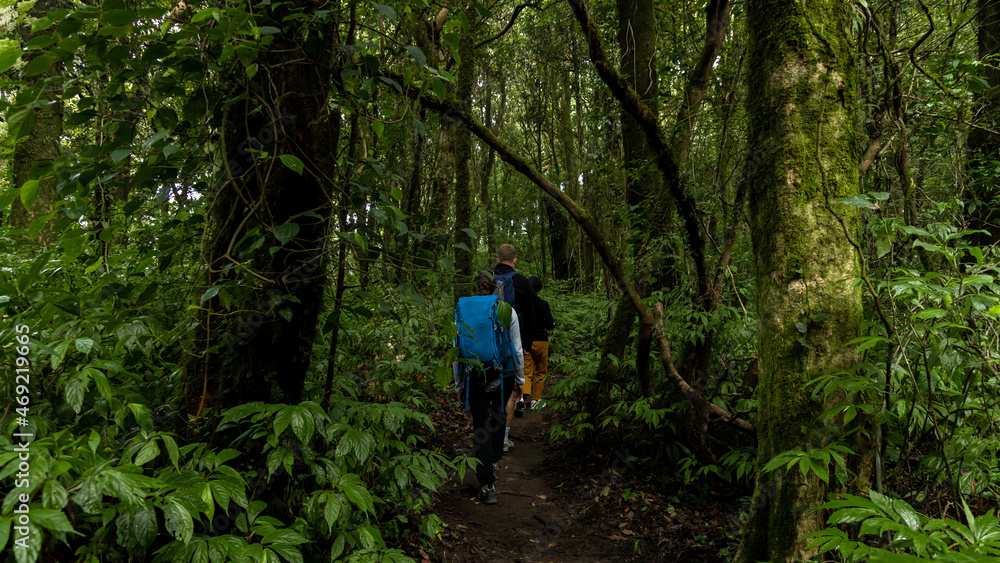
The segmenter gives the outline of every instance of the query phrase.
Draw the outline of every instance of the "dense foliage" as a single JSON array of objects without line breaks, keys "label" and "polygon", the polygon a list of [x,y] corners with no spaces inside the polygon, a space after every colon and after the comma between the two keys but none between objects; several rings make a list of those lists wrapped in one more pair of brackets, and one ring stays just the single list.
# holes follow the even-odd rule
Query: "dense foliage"
[{"label": "dense foliage", "polygon": [[[746,175],[775,156],[772,146],[748,146],[746,5],[652,2],[660,28],[647,66],[654,85],[639,95],[672,145],[677,183],[658,177],[652,154],[637,161],[624,140],[632,123],[595,68],[595,47],[574,19],[581,2],[547,4],[392,2],[36,2],[1,3],[0,112],[3,116],[0,253],[0,386],[9,403],[0,417],[0,481],[13,484],[0,503],[0,547],[19,561],[410,561],[406,546],[432,547],[444,528],[432,503],[443,482],[474,463],[438,446],[429,414],[450,382],[453,301],[477,269],[489,269],[501,242],[517,246],[519,272],[542,277],[557,325],[551,336],[553,441],[568,451],[626,449],[651,480],[698,501],[716,489],[741,513],[759,475],[778,471],[813,477],[838,490],[824,507],[830,527],[809,534],[812,547],[844,561],[975,561],[999,554],[996,501],[1000,483],[997,436],[1000,294],[994,219],[998,161],[981,134],[994,132],[996,53],[977,52],[977,9],[970,5],[859,1],[850,5],[858,67],[861,194],[827,203],[858,210],[862,235],[850,241],[864,267],[852,284],[864,293],[863,335],[853,340],[854,369],[813,377],[802,393],[824,408],[822,433],[764,463],[756,463],[758,411],[758,267],[743,209]],[[285,338],[299,328],[296,369],[258,373],[256,337]],[[623,2],[596,1],[588,7],[608,51],[615,51]],[[538,189],[526,165],[583,208],[600,238],[574,224],[572,212]],[[826,319],[821,314],[793,319],[799,349]],[[626,297],[631,289],[657,321],[649,335]],[[302,69],[324,73],[325,84],[301,84]],[[289,210],[310,188],[322,203]],[[504,146],[465,132],[479,123]],[[40,533],[20,534],[20,514]],[[28,471],[18,448],[30,440]],[[726,41],[719,47],[705,39],[717,30]]]}]

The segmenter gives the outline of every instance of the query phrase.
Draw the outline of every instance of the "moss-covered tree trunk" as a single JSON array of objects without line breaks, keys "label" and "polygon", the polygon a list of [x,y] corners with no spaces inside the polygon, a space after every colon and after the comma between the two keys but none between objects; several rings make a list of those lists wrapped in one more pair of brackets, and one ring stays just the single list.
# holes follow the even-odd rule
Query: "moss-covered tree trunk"
[{"label": "moss-covered tree trunk", "polygon": [[[454,231],[455,242],[454,251],[457,278],[455,288],[455,300],[472,292],[469,284],[473,275],[473,263],[474,243],[469,233],[472,219],[472,181],[471,177],[472,143],[471,132],[459,126],[456,130],[455,155],[455,208]],[[471,111],[473,86],[476,75],[472,31],[463,34],[460,40],[460,49],[461,65],[458,70],[457,95],[459,102],[467,111]],[[467,15],[471,21],[475,22],[475,11],[469,8]]]},{"label": "moss-covered tree trunk", "polygon": [[860,275],[858,255],[851,241],[857,238],[858,218],[855,209],[838,203],[838,199],[857,192],[856,79],[854,48],[850,40],[850,5],[834,0],[817,0],[806,3],[789,0],[756,0],[748,7],[750,36],[748,113],[750,117],[748,146],[762,156],[761,164],[750,178],[749,216],[755,256],[760,365],[758,433],[758,472],[751,510],[736,562],[770,561],[776,563],[810,558],[799,537],[825,525],[822,513],[803,509],[824,503],[828,487],[812,471],[804,478],[798,469],[760,473],[765,464],[780,453],[800,446],[822,447],[835,435],[816,421],[825,406],[812,398],[806,383],[816,377],[852,368],[856,359],[845,343],[857,336],[862,315],[861,296],[853,281]]},{"label": "moss-covered tree trunk", "polygon": [[[621,53],[621,69],[630,86],[646,104],[655,118],[657,114],[658,83],[654,58],[655,52],[656,22],[653,4],[650,0],[618,0],[618,40]],[[626,168],[626,203],[635,214],[628,239],[636,252],[641,247],[646,234],[650,232],[660,219],[652,217],[656,199],[660,195],[661,177],[653,164],[654,156],[648,145],[646,135],[636,119],[622,107],[620,116],[623,158]],[[611,357],[622,359],[636,318],[636,310],[631,307],[628,296],[623,295],[619,301],[611,326],[602,348],[602,358],[598,368],[600,384],[591,402],[591,408],[600,411],[611,396],[611,387],[618,379],[618,364]],[[649,382],[643,382],[643,389],[650,390]],[[640,294],[645,294],[645,284],[641,284]]]},{"label": "moss-covered tree trunk", "polygon": [[[55,161],[60,152],[59,140],[63,132],[63,105],[57,93],[35,96],[42,99],[50,98],[54,101],[35,108],[21,110],[31,114],[18,121],[19,127],[8,126],[8,135],[15,129],[22,130],[34,123],[25,136],[15,140],[12,163],[12,174],[15,187],[23,188],[29,180],[31,170],[36,164]],[[28,187],[28,192],[37,189],[36,196],[27,198],[31,205],[26,208],[22,201],[23,195],[15,200],[11,209],[10,224],[17,228],[27,228],[36,220],[52,212],[55,206],[56,194],[50,179],[41,179],[35,188]],[[50,10],[58,7],[59,2],[52,0],[40,0],[31,8],[29,21],[43,17]],[[26,77],[26,89],[45,89],[49,78],[57,72],[52,69],[44,74]],[[55,236],[50,224],[38,232],[37,239],[42,244],[52,243]],[[20,30],[22,42],[26,43],[34,37],[48,32],[31,33],[29,25]],[[26,64],[43,52],[38,50],[27,50],[21,57]]]},{"label": "moss-covered tree trunk", "polygon": [[[251,401],[298,402],[302,396],[322,304],[327,225],[332,209],[332,191],[327,179],[336,177],[337,124],[329,109],[332,85],[339,75],[335,53],[329,40],[318,36],[303,40],[291,25],[257,59],[262,71],[245,81],[246,100],[234,103],[227,112],[222,138],[225,155],[224,172],[210,206],[211,240],[205,249],[207,271],[196,343],[182,382],[182,400],[189,413],[199,415],[212,405],[222,408]],[[277,23],[299,9],[285,4],[272,15]],[[332,24],[326,33],[335,33]]]}]

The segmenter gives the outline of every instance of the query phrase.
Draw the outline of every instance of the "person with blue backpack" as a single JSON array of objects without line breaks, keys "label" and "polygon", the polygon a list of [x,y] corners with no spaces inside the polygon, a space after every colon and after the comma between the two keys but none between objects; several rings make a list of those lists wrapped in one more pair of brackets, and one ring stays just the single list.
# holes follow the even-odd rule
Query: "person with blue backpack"
[{"label": "person with blue backpack", "polygon": [[504,407],[510,397],[521,400],[524,381],[523,356],[519,318],[514,308],[500,297],[500,289],[488,273],[479,272],[474,280],[479,295],[459,298],[455,311],[456,335],[455,344],[459,350],[458,360],[453,363],[453,376],[459,400],[472,415],[474,431],[474,449],[479,462],[476,469],[476,477],[480,484],[478,498],[486,504],[496,504],[497,500],[494,484],[496,480],[496,469],[502,456],[505,424]]}]

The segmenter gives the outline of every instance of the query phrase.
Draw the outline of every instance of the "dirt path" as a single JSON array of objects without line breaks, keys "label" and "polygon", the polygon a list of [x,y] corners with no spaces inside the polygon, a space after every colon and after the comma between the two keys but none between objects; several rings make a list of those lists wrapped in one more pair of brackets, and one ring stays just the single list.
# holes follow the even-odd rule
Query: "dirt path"
[{"label": "dirt path", "polygon": [[[632,546],[620,532],[603,523],[597,516],[596,504],[574,495],[569,490],[560,488],[559,475],[553,475],[553,469],[544,467],[550,415],[544,408],[541,412],[526,412],[522,418],[515,419],[511,432],[515,447],[504,456],[495,486],[498,499],[497,505],[486,505],[475,499],[478,486],[474,473],[469,472],[461,482],[457,476],[445,485],[435,511],[447,526],[441,544],[437,547],[434,560],[452,563],[505,561],[539,563],[548,562],[589,563],[630,560]],[[460,440],[456,448],[472,454],[471,425],[467,425],[466,439]]]}]

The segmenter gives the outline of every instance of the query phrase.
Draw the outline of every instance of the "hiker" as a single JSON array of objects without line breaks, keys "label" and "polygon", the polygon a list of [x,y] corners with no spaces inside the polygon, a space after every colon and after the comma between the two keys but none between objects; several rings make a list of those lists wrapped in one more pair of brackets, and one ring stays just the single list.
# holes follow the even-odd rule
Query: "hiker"
[{"label": "hiker", "polygon": [[480,460],[475,473],[481,487],[477,497],[486,504],[497,504],[494,484],[499,463],[503,453],[504,417],[501,410],[508,399],[520,400],[524,383],[522,342],[518,316],[515,309],[496,295],[498,287],[487,273],[479,271],[474,280],[479,296],[461,298],[456,306],[456,324],[459,332],[455,339],[462,359],[478,359],[483,367],[457,361],[453,363],[453,374],[459,400],[473,417],[475,455]]},{"label": "hiker", "polygon": [[535,326],[533,332],[534,339],[530,348],[526,348],[526,357],[530,355],[532,368],[530,376],[526,367],[526,380],[524,388],[531,391],[531,399],[526,406],[529,410],[534,410],[544,405],[541,400],[548,368],[548,331],[553,329],[555,325],[548,302],[538,296],[543,286],[542,282],[537,276],[532,276],[528,279],[534,293],[535,305]]},{"label": "hiker", "polygon": [[[515,267],[517,260],[515,247],[510,244],[502,244],[497,250],[497,264],[493,271],[494,279],[504,285],[503,297],[505,301],[512,304],[519,318],[521,341],[525,351],[524,360],[524,368],[526,377],[530,372],[529,354],[532,344],[532,333],[534,325],[534,299],[533,292],[527,278],[516,272]],[[507,415],[503,446],[503,451],[508,452],[514,446],[509,437],[511,425],[515,416],[519,417],[523,415],[524,400],[511,399],[506,406],[505,411]],[[524,393],[530,397],[531,389],[525,386]]]}]

